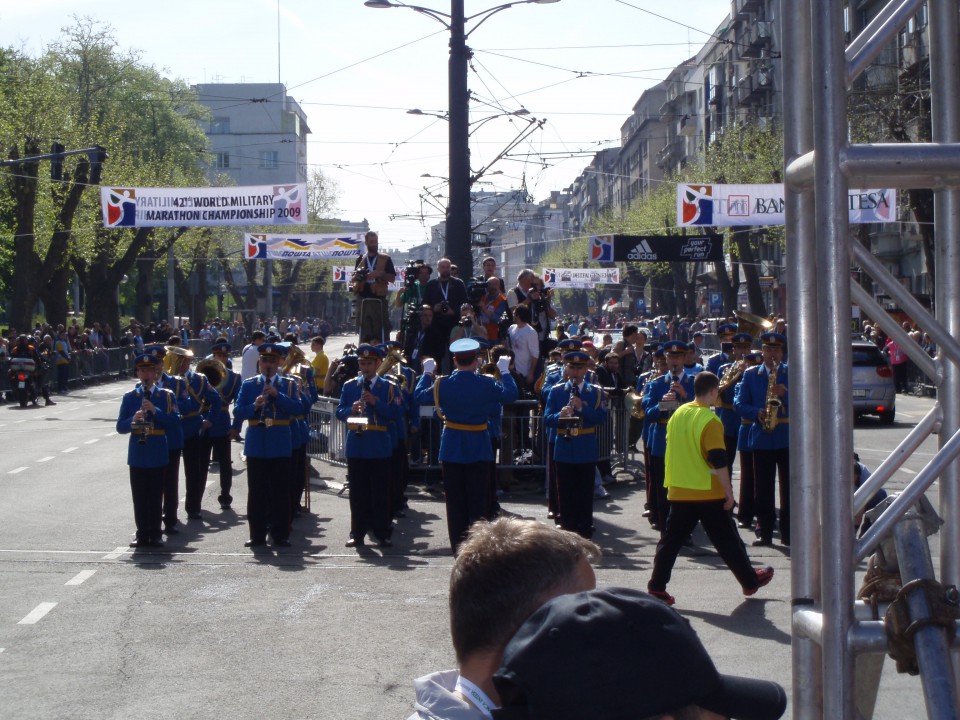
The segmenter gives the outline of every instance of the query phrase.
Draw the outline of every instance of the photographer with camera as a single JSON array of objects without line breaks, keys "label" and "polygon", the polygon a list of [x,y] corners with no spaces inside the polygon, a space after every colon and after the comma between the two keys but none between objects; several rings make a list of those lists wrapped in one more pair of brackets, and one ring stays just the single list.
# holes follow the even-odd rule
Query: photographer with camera
[{"label": "photographer with camera", "polygon": [[451,344],[457,340],[464,338],[474,338],[485,341],[489,339],[485,327],[481,324],[477,322],[474,309],[472,305],[468,303],[463,303],[460,308],[460,319],[458,325],[453,328],[449,337],[449,341]]},{"label": "photographer with camera", "polygon": [[357,329],[361,339],[370,336],[376,337],[381,341],[385,341],[390,331],[389,310],[387,299],[389,284],[396,279],[396,272],[392,260],[388,254],[378,252],[378,233],[371,231],[365,234],[366,254],[359,257],[356,262],[351,288],[358,296]]},{"label": "photographer with camera", "polygon": [[401,309],[401,325],[397,340],[405,345],[408,337],[419,332],[420,326],[420,313],[423,303],[424,294],[433,269],[421,259],[409,262],[406,268],[404,289],[397,294],[395,305]]},{"label": "photographer with camera", "polygon": [[[468,302],[467,290],[463,281],[451,275],[451,262],[449,258],[441,258],[437,265],[438,278],[433,279],[428,282],[424,296],[424,304],[430,306],[434,312],[433,322],[441,336],[448,338],[459,318],[459,309],[463,303]],[[449,363],[445,347],[442,354],[436,357],[439,363],[443,359],[442,366],[445,372],[449,371]]]},{"label": "photographer with camera", "polygon": [[502,282],[499,278],[491,276],[486,279],[486,291],[483,297],[478,301],[479,313],[479,319],[485,329],[489,340],[502,339],[506,332],[505,327],[501,332],[501,327],[503,323],[507,309],[507,300],[506,295],[502,290]]},{"label": "photographer with camera", "polygon": [[542,357],[549,350],[548,341],[550,320],[557,318],[557,312],[552,306],[552,289],[544,289],[543,281],[531,269],[524,269],[519,273],[516,286],[507,293],[507,303],[511,316],[516,307],[520,305],[526,306],[531,312],[530,324],[536,332],[540,346]]},{"label": "photographer with camera", "polygon": [[425,305],[419,309],[419,326],[417,330],[408,332],[405,339],[403,355],[408,359],[408,364],[419,375],[422,371],[422,359],[429,357],[436,358],[442,356],[447,345],[446,339],[440,332],[434,322],[434,310],[429,306]]}]

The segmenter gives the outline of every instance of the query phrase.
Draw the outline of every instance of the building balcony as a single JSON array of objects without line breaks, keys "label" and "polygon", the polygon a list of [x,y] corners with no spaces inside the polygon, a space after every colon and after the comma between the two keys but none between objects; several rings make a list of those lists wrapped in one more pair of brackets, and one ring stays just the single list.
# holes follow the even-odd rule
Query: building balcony
[{"label": "building balcony", "polygon": [[741,47],[740,58],[760,58],[765,50],[769,50],[773,36],[773,23],[770,21],[755,21],[746,27],[744,32],[740,39]]},{"label": "building balcony", "polygon": [[762,0],[733,0],[731,17],[737,19],[742,17],[745,18],[749,17],[749,14],[756,12],[762,7]]}]

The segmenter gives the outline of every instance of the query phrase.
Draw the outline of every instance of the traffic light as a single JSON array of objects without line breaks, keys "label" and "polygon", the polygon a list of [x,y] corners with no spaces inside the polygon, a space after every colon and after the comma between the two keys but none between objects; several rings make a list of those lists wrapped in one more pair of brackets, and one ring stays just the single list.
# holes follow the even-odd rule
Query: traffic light
[{"label": "traffic light", "polygon": [[88,156],[91,168],[90,183],[96,185],[100,183],[102,175],[103,163],[107,159],[108,155],[105,149],[101,146],[96,146],[90,150]]},{"label": "traffic light", "polygon": [[63,177],[63,165],[65,146],[58,142],[52,142],[51,155],[54,155],[51,159],[51,181],[61,181]]}]

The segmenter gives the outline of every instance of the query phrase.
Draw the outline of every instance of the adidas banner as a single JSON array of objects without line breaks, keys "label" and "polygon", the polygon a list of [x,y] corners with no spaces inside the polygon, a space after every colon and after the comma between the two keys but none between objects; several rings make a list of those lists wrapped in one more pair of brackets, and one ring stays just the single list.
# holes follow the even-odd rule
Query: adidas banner
[{"label": "adidas banner", "polygon": [[628,262],[682,262],[719,261],[723,259],[723,236],[718,234],[692,235],[687,236],[671,235],[662,236],[640,235],[617,235],[594,236],[590,240],[596,240],[596,244],[605,244],[612,248],[612,260]]}]

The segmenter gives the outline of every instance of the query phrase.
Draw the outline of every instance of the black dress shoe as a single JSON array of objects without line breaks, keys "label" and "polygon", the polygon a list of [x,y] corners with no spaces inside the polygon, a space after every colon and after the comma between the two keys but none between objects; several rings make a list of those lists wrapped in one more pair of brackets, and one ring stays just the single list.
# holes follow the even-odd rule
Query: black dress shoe
[{"label": "black dress shoe", "polygon": [[51,406],[56,405],[56,403],[50,399],[48,397],[45,402],[45,406]]},{"label": "black dress shoe", "polygon": [[262,547],[266,546],[266,540],[249,540],[244,543],[245,547],[251,548],[258,547]]},{"label": "black dress shoe", "polygon": [[149,543],[149,547],[160,548],[164,547],[164,542],[159,539],[152,539]]},{"label": "black dress shoe", "polygon": [[281,547],[285,548],[287,547],[291,547],[291,542],[288,540],[275,540],[272,544],[276,547]]},{"label": "black dress shoe", "polygon": [[188,518],[191,519],[202,519],[202,515],[198,512],[193,512],[195,513],[188,513]]},{"label": "black dress shoe", "polygon": [[771,539],[767,538],[758,538],[752,542],[752,546],[757,547],[769,547],[773,544]]},{"label": "black dress shoe", "polygon": [[359,547],[363,547],[365,544],[363,538],[355,538],[351,537],[345,544],[345,547],[350,548]]},{"label": "black dress shoe", "polygon": [[389,538],[378,539],[378,546],[381,548],[386,548],[393,547],[393,541]]},{"label": "black dress shoe", "polygon": [[129,543],[129,547],[136,549],[148,547],[150,542],[146,540],[135,540]]},{"label": "black dress shoe", "polygon": [[747,529],[751,530],[754,528],[754,524],[752,522],[742,521],[737,522],[737,527],[741,529]]},{"label": "black dress shoe", "polygon": [[168,527],[163,531],[167,536],[179,534],[179,530],[178,530],[174,527]]}]

